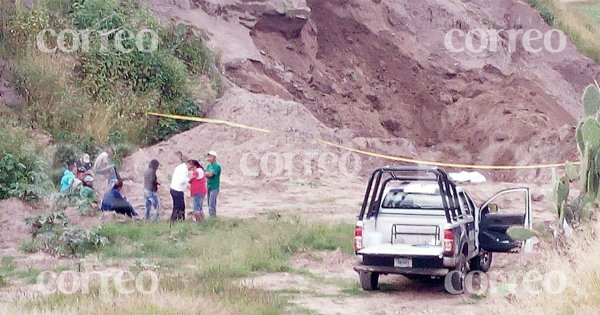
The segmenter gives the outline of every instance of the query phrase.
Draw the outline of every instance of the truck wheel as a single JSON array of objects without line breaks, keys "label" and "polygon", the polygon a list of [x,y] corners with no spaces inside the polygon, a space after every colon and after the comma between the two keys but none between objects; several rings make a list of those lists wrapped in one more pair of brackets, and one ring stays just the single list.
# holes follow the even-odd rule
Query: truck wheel
[{"label": "truck wheel", "polygon": [[483,272],[487,272],[490,269],[492,261],[492,254],[491,252],[481,251],[480,255],[477,256],[471,259],[469,264],[471,270],[475,270]]},{"label": "truck wheel", "polygon": [[452,269],[445,279],[445,288],[448,293],[456,295],[464,293],[465,280],[467,273],[467,263],[466,256],[461,253],[459,257],[459,262],[456,267]]},{"label": "truck wheel", "polygon": [[360,272],[359,274],[360,280],[363,290],[368,291],[378,290],[377,289],[378,287],[379,273],[369,272]]}]

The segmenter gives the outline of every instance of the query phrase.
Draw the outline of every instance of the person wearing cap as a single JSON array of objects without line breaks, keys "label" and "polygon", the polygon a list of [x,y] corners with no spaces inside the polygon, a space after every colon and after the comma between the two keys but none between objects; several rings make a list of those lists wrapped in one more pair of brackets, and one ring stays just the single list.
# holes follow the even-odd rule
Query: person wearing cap
[{"label": "person wearing cap", "polygon": [[207,160],[209,164],[206,167],[205,175],[208,179],[207,181],[208,195],[208,199],[209,215],[212,217],[216,217],[217,213],[217,199],[220,188],[220,184],[221,166],[217,162],[217,153],[214,151],[209,151],[207,155]]},{"label": "person wearing cap", "polygon": [[90,157],[87,153],[85,154],[84,154],[78,159],[76,163],[77,165],[78,171],[82,171],[87,173],[92,167],[93,165],[91,162]]},{"label": "person wearing cap", "polygon": [[94,183],[94,179],[92,175],[85,175],[83,179],[83,183],[80,187],[79,191],[79,195],[81,199],[89,200],[93,200],[95,199],[95,195],[93,185]]}]

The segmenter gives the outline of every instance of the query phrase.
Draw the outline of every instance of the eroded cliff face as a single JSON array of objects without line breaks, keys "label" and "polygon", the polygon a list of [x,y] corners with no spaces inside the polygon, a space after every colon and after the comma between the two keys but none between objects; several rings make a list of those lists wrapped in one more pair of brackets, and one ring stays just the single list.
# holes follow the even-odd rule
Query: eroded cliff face
[{"label": "eroded cliff face", "polygon": [[[300,103],[329,128],[344,129],[355,143],[397,154],[396,144],[402,142],[407,154],[454,161],[503,164],[562,161],[576,157],[576,148],[573,143],[575,123],[581,111],[579,96],[584,86],[599,76],[599,67],[587,58],[579,54],[569,41],[562,52],[530,52],[523,46],[522,37],[509,38],[507,31],[524,32],[533,28],[545,32],[550,30],[537,13],[521,1],[474,0],[469,2],[441,0],[406,1],[380,0],[317,0],[299,1],[195,0],[191,2],[181,0],[174,4],[149,3],[164,18],[173,17],[196,26],[207,34],[210,46],[219,53],[224,74],[232,83],[253,93],[275,96]],[[498,48],[494,51],[486,49],[478,53],[448,49],[446,34],[453,29],[466,33],[476,30],[498,31]],[[451,43],[456,47],[465,47],[465,37],[454,36]],[[475,47],[482,43],[476,35]]]}]

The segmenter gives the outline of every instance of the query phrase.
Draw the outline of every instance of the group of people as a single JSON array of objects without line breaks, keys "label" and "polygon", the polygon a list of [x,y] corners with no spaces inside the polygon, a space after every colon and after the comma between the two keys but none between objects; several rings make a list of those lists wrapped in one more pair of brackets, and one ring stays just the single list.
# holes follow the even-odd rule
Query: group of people
[{"label": "group of people", "polygon": [[[185,192],[189,189],[193,207],[193,212],[196,222],[202,221],[205,217],[203,210],[203,202],[206,197],[209,210],[209,215],[214,218],[217,214],[217,199],[220,187],[221,166],[217,162],[217,154],[214,150],[207,153],[207,159],[208,164],[204,168],[198,160],[188,159],[179,154],[182,163],[176,167],[171,178],[170,189],[170,193],[173,203],[173,208],[170,221],[180,221],[185,220]],[[146,205],[146,220],[149,220],[151,208],[155,209],[154,221],[157,222],[159,207],[159,199],[157,193],[159,184],[156,175],[156,171],[160,165],[157,160],[152,160],[144,176],[144,194]]]},{"label": "group of people", "polygon": [[96,191],[94,187],[95,177],[99,175],[104,175],[108,174],[110,179],[115,183],[118,175],[114,166],[110,162],[110,158],[114,153],[111,148],[99,155],[94,164],[91,163],[90,157],[88,154],[84,154],[76,161],[72,163],[67,163],[67,168],[62,175],[60,182],[60,192],[65,193],[73,193],[78,194],[83,199],[92,199],[96,196]]},{"label": "group of people", "polygon": [[[220,188],[221,167],[217,162],[217,155],[216,151],[209,151],[206,159],[208,163],[205,168],[198,160],[184,158],[179,152],[179,157],[183,162],[174,169],[170,187],[170,192],[173,202],[173,208],[170,219],[172,221],[180,221],[185,220],[185,191],[189,190],[193,206],[193,212],[196,222],[202,221],[205,217],[203,210],[203,200],[207,199],[210,217],[215,217],[217,213],[217,199]],[[100,208],[103,211],[113,211],[117,213],[126,215],[133,220],[138,220],[139,216],[133,207],[122,194],[123,182],[111,160],[114,153],[113,148],[109,148],[104,152],[100,153],[94,163],[90,163],[90,156],[86,154],[82,155],[76,162],[68,165],[60,181],[60,191],[64,193],[76,193],[83,198],[93,199],[100,195],[94,188],[95,177],[105,177],[109,189],[103,195]],[[158,189],[160,184],[156,173],[160,166],[160,162],[154,158],[149,164],[144,176],[145,221],[150,222],[151,210],[155,209],[152,221],[157,223],[159,218],[160,204]]]}]

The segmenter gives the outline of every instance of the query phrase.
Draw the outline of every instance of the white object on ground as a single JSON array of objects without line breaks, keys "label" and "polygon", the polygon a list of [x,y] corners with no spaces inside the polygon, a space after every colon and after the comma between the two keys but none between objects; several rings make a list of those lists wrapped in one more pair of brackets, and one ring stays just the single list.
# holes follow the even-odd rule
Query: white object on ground
[{"label": "white object on ground", "polygon": [[449,173],[449,176],[453,181],[460,182],[483,183],[487,181],[486,180],[485,176],[480,173],[475,171],[471,172],[461,171],[463,172],[457,173]]},{"label": "white object on ground", "polygon": [[539,239],[535,236],[525,241],[523,249],[524,254],[525,253],[532,253],[535,245],[539,243]]}]

